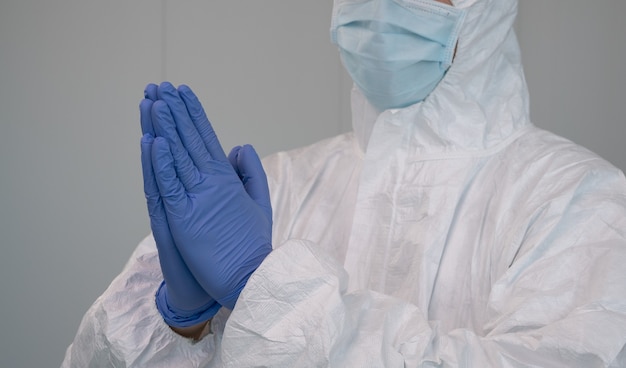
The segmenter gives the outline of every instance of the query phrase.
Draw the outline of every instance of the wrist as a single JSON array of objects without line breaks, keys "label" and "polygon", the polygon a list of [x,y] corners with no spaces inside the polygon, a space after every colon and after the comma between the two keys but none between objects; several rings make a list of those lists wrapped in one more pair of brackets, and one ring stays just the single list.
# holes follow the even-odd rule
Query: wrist
[{"label": "wrist", "polygon": [[212,332],[211,329],[211,319],[208,320],[193,326],[185,327],[180,327],[170,326],[171,329],[179,335],[191,339],[195,342],[199,341]]},{"label": "wrist", "polygon": [[164,320],[170,327],[183,328],[196,328],[201,325],[202,326],[216,314],[222,306],[214,300],[201,307],[191,310],[184,310],[171,306],[167,298],[167,286],[164,280],[159,287],[155,295],[155,301],[156,307]]}]

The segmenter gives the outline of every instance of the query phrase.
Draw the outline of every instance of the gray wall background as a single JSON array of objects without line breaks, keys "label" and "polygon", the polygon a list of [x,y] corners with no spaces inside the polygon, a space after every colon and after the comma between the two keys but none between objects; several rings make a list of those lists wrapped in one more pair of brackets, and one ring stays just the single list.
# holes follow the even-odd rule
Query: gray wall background
[{"label": "gray wall background", "polygon": [[[328,36],[331,1],[238,1],[162,0],[158,1],[2,0],[0,6],[0,229],[2,252],[0,259],[0,367],[58,367],[85,311],[123,266],[136,244],[149,232],[140,176],[138,106],[145,84],[164,80],[189,84],[197,92],[225,147],[252,142],[262,155],[307,144],[349,130],[349,82]],[[626,102],[626,26],[622,20],[626,12],[626,1],[534,1],[526,0],[520,5],[519,32],[531,95],[532,115],[536,125],[550,129],[594,150],[621,168],[626,170],[626,126],[622,108]]]}]

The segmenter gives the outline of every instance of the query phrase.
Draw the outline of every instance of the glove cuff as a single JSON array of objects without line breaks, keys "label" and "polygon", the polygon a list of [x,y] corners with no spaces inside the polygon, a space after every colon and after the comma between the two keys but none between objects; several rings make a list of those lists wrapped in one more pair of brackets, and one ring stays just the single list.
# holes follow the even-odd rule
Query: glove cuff
[{"label": "glove cuff", "polygon": [[221,307],[220,303],[213,301],[193,310],[184,310],[172,307],[167,301],[167,288],[164,280],[159,287],[155,295],[155,301],[157,309],[167,324],[172,327],[190,327],[205,322],[215,316]]}]

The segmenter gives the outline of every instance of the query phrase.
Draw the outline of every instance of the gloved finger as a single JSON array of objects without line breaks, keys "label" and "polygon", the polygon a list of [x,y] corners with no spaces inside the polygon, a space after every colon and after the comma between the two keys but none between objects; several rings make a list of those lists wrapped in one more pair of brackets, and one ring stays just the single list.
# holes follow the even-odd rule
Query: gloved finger
[{"label": "gloved finger", "polygon": [[158,87],[157,94],[158,98],[167,104],[173,117],[178,134],[181,141],[195,165],[200,171],[205,172],[209,171],[211,157],[204,144],[198,131],[193,123],[185,105],[178,92],[170,82],[164,82]]},{"label": "gloved finger", "polygon": [[181,85],[178,89],[179,94],[185,104],[190,117],[198,132],[208,152],[214,160],[225,161],[227,160],[226,155],[212,126],[206,115],[201,103],[189,86]]},{"label": "gloved finger", "polygon": [[157,95],[157,90],[158,86],[154,83],[150,83],[145,87],[144,92],[144,98],[154,101],[158,100]]},{"label": "gloved finger", "polygon": [[[251,145],[245,145],[242,147],[233,149],[229,158],[231,165],[234,160],[236,166],[235,170],[241,179],[244,187],[249,196],[262,208],[264,209],[270,222],[272,218],[272,212],[270,198],[269,188],[266,175],[259,157],[254,149]],[[235,157],[231,157],[235,151]]]},{"label": "gloved finger", "polygon": [[152,165],[152,149],[154,138],[149,134],[144,134],[141,140],[141,159],[144,188],[144,193],[147,201],[148,209],[151,219],[156,207],[162,206],[160,196],[159,189],[156,182]]},{"label": "gloved finger", "polygon": [[[151,227],[154,233],[156,240],[167,241],[173,242],[170,235],[165,211],[156,178],[154,172],[152,162],[152,150],[154,139],[151,135],[145,134],[141,140],[141,158],[145,199],[146,197],[148,211],[151,223]],[[157,236],[160,228],[164,228],[168,230],[165,236]]]},{"label": "gloved finger", "polygon": [[[144,182],[144,192],[146,197],[151,226],[159,254],[162,271],[165,279],[167,280],[169,275],[175,275],[185,272],[186,267],[176,247],[169,228],[165,211],[152,165],[152,149],[154,142],[154,138],[148,134],[142,136],[141,145],[141,158]],[[191,273],[187,270],[186,272]]]},{"label": "gloved finger", "polygon": [[144,182],[144,192],[146,197],[151,227],[155,240],[159,254],[159,258],[164,277],[167,281],[171,276],[178,277],[178,275],[184,276],[186,271],[190,275],[176,247],[169,228],[165,211],[152,165],[152,149],[154,142],[154,138],[147,134],[142,137],[141,144],[141,158]]},{"label": "gloved finger", "polygon": [[152,110],[153,101],[149,99],[143,99],[140,103],[140,119],[142,134],[148,134],[154,137],[155,133],[154,128],[152,122],[152,116],[151,108]]},{"label": "gloved finger", "polygon": [[240,151],[242,147],[240,146],[236,146],[231,149],[231,151],[228,156],[228,159],[231,165],[240,179],[243,179],[241,173],[240,173],[237,161],[239,152]]},{"label": "gloved finger", "polygon": [[168,143],[163,137],[158,137],[154,139],[152,150],[152,164],[159,192],[164,204],[167,214],[171,214],[175,216],[182,216],[185,210],[187,203],[187,197],[185,189],[183,185],[177,176],[174,160]]},{"label": "gloved finger", "polygon": [[152,121],[157,136],[165,139],[169,144],[172,156],[173,156],[176,173],[184,186],[189,192],[199,181],[200,174],[198,170],[181,141],[177,132],[174,120],[168,106],[164,101],[158,100],[152,104]]}]

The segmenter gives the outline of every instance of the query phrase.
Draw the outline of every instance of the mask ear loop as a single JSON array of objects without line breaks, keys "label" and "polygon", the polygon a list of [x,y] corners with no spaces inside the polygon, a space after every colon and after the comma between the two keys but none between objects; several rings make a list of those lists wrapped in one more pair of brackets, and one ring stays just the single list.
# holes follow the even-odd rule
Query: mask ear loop
[{"label": "mask ear loop", "polygon": [[[452,56],[450,60],[450,66],[452,65],[456,57],[457,52],[458,48],[461,29],[464,23],[466,16],[467,12],[464,8],[463,10],[458,10],[460,13],[459,18],[453,31],[450,37],[455,39],[454,40],[454,47],[452,51]],[[453,5],[449,5],[453,7],[455,6]],[[454,8],[457,9],[459,8]],[[451,41],[450,39],[449,42]]]}]

